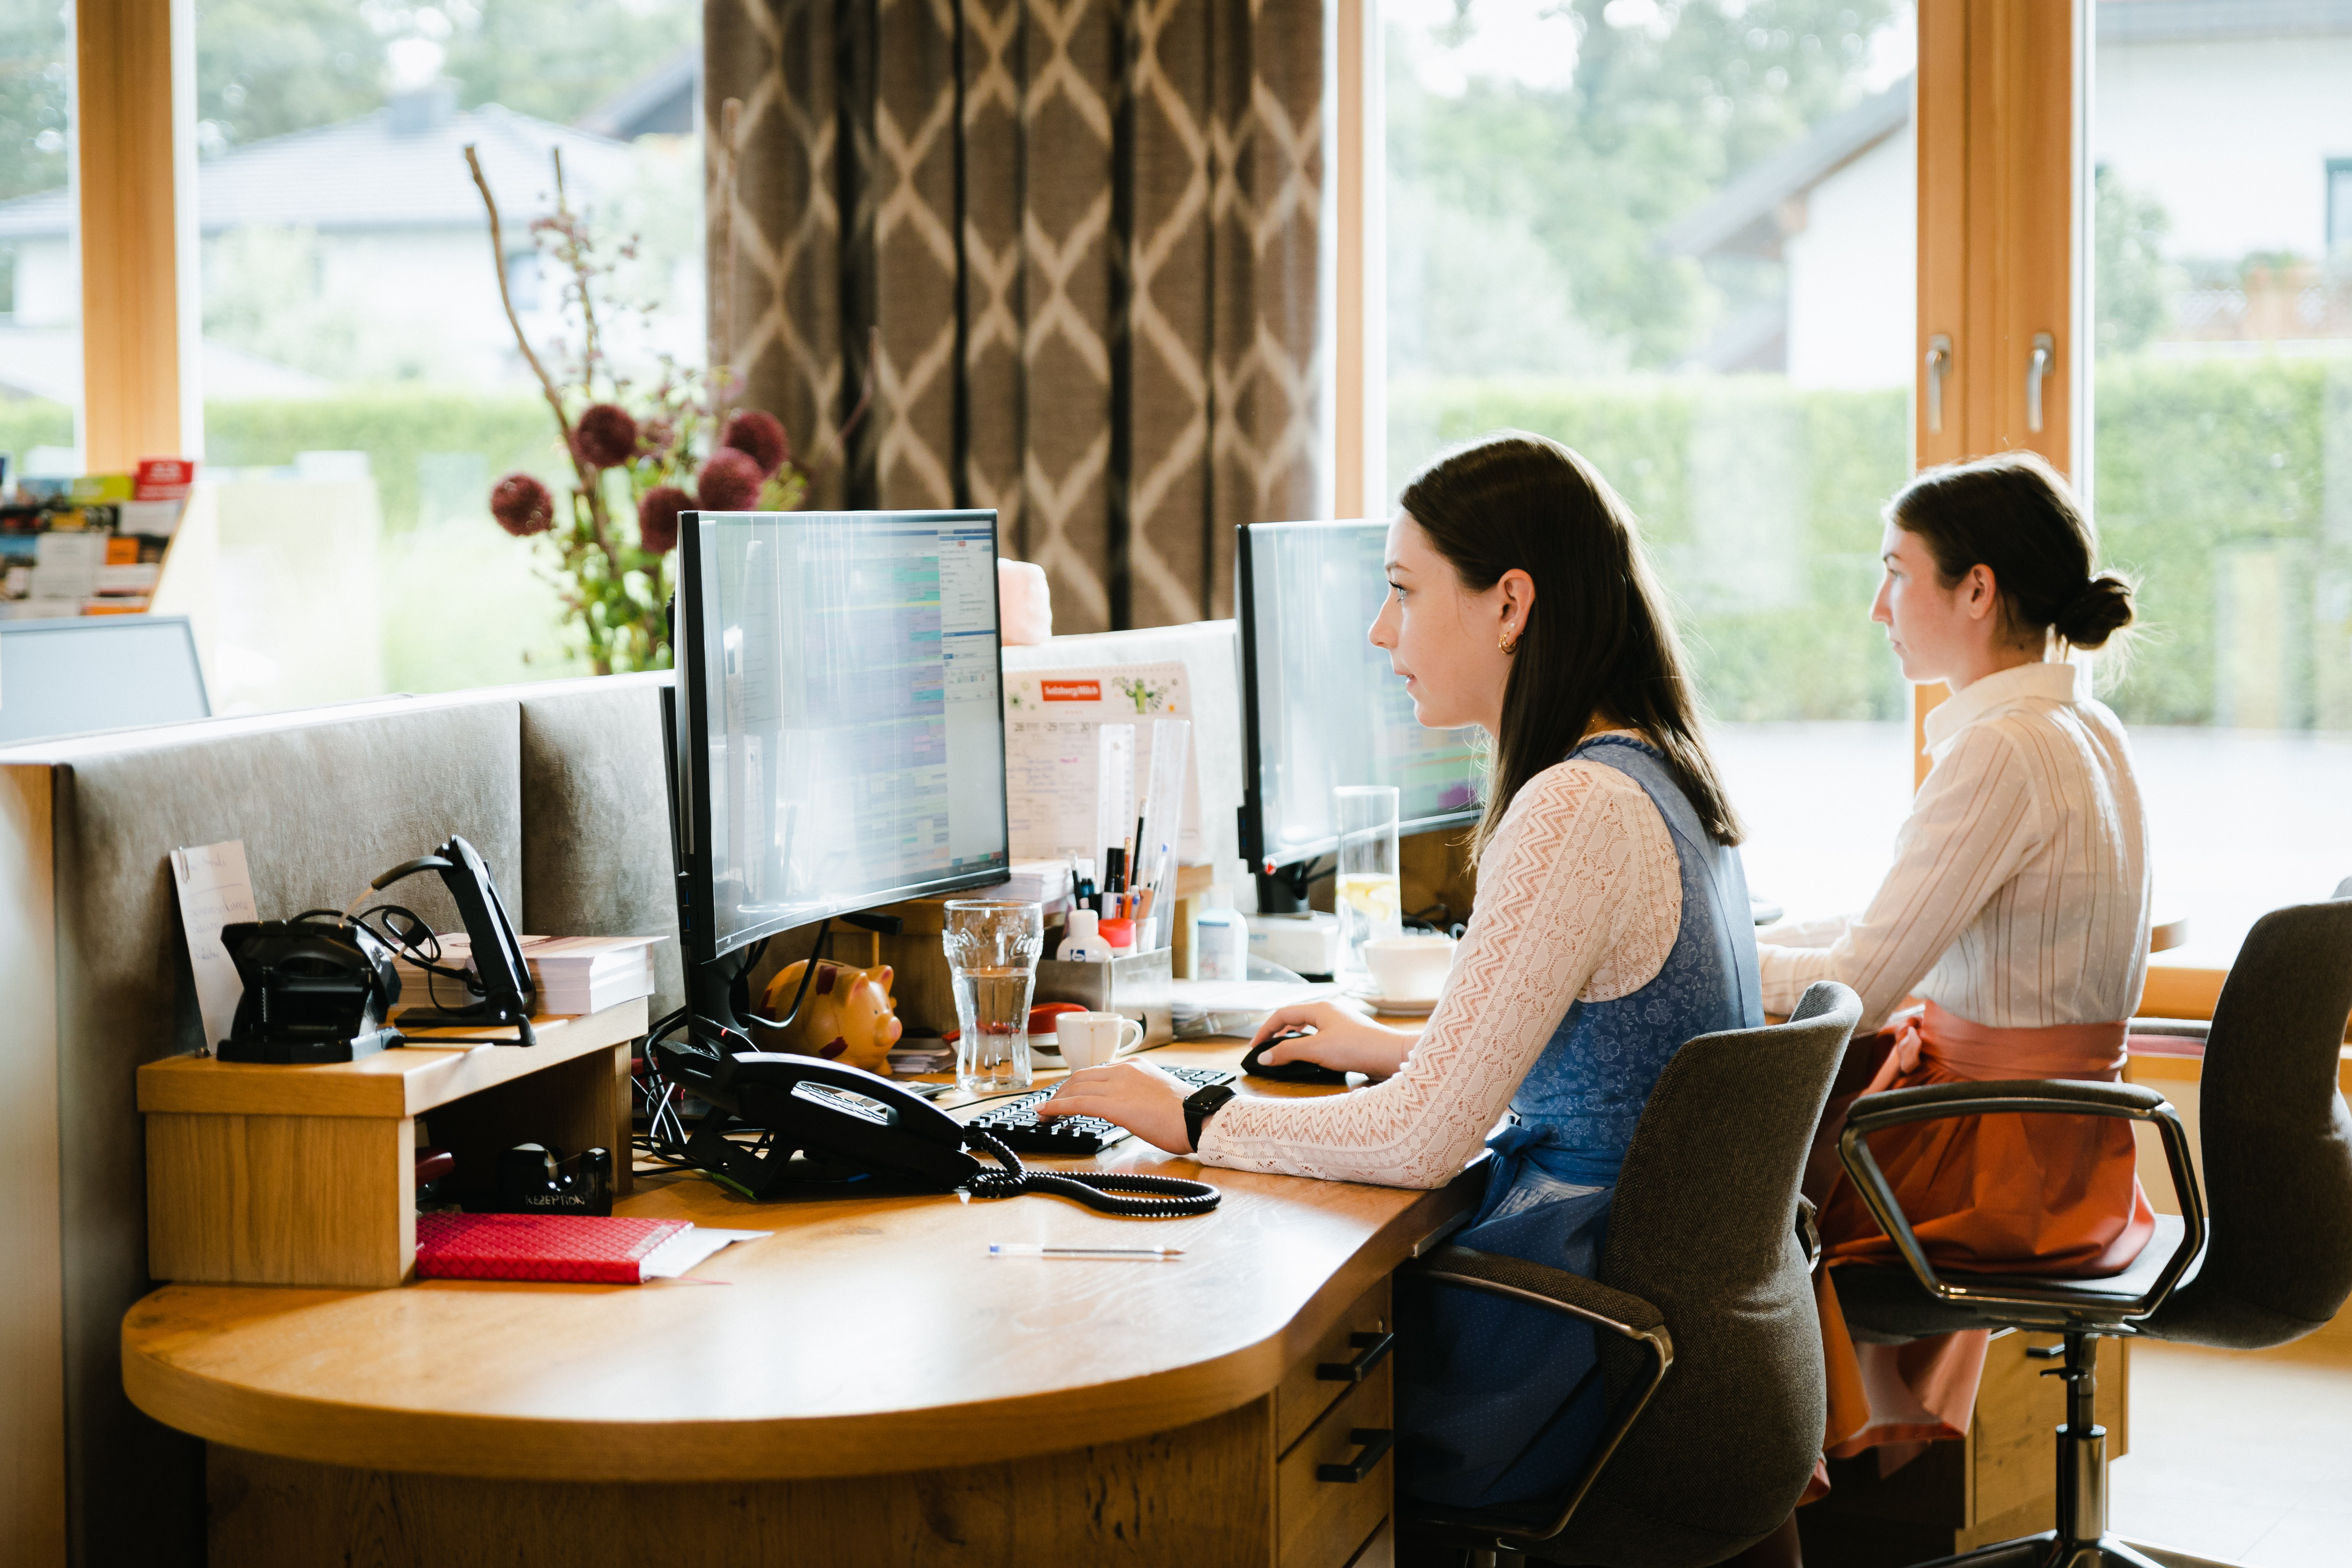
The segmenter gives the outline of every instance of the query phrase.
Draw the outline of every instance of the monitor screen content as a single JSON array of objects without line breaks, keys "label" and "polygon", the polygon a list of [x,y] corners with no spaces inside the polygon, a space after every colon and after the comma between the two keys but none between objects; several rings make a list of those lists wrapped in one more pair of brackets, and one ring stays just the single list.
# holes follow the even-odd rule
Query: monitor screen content
[{"label": "monitor screen content", "polygon": [[205,719],[211,713],[189,622],[184,616],[118,615],[0,623],[0,744],[110,729]]},{"label": "monitor screen content", "polygon": [[712,957],[775,931],[884,901],[999,880],[1009,865],[993,512],[705,513],[687,532],[678,636],[684,658],[681,796],[707,853],[688,852],[688,877],[709,876],[708,930],[689,944]]},{"label": "monitor screen content", "polygon": [[1439,731],[1422,728],[1403,681],[1392,672],[1387,653],[1369,643],[1368,633],[1385,596],[1385,522],[1344,521],[1260,524],[1244,528],[1239,554],[1249,803],[1244,811],[1244,851],[1264,868],[1292,864],[1337,849],[1332,790],[1339,785],[1391,784],[1400,789],[1400,828],[1406,833],[1475,820],[1485,783],[1474,729]]}]

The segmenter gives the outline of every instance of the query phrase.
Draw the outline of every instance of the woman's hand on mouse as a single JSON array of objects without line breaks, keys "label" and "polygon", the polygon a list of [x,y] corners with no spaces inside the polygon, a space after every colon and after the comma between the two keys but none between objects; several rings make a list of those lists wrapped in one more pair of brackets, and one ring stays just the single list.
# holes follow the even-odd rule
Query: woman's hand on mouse
[{"label": "woman's hand on mouse", "polygon": [[1076,1114],[1096,1116],[1117,1124],[1166,1152],[1178,1154],[1192,1153],[1182,1107],[1192,1088],[1150,1063],[1125,1062],[1074,1071],[1035,1110],[1041,1119]]},{"label": "woman's hand on mouse", "polygon": [[1359,1072],[1376,1079],[1389,1077],[1399,1071],[1418,1036],[1376,1024],[1350,1009],[1328,1001],[1287,1005],[1270,1014],[1251,1039],[1253,1047],[1279,1033],[1312,1027],[1317,1033],[1272,1046],[1260,1059],[1269,1066],[1302,1059],[1340,1071]]}]

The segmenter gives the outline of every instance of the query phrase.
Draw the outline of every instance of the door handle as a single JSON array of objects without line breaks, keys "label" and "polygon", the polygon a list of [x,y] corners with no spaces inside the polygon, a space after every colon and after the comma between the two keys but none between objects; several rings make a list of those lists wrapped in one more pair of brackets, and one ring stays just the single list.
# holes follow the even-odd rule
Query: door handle
[{"label": "door handle", "polygon": [[1349,1362],[1326,1362],[1317,1364],[1318,1380],[1360,1384],[1382,1361],[1393,1347],[1393,1332],[1372,1332],[1358,1331],[1350,1334],[1349,1342],[1361,1352]]},{"label": "door handle", "polygon": [[1349,1431],[1349,1441],[1360,1446],[1360,1452],[1351,1462],[1341,1464],[1322,1464],[1318,1467],[1317,1478],[1319,1481],[1344,1484],[1358,1484],[1365,1479],[1395,1444],[1395,1432],[1391,1429],[1354,1428]]},{"label": "door handle", "polygon": [[2033,335],[2026,381],[2027,426],[2029,432],[2041,433],[2044,428],[2043,387],[2054,363],[2054,340],[2053,334],[2043,331]]},{"label": "door handle", "polygon": [[1925,372],[1927,428],[1930,433],[1941,433],[1943,429],[1943,382],[1950,373],[1952,361],[1952,341],[1948,334],[1937,333],[1931,336],[1925,358]]}]

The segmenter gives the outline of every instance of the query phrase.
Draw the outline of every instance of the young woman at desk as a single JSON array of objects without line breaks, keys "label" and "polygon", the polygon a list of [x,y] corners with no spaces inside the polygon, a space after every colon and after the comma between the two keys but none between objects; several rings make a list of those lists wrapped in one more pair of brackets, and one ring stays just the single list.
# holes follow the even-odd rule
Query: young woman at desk
[{"label": "young woman at desk", "polygon": [[[1384,1081],[1343,1096],[1312,1100],[1237,1099],[1188,1128],[1183,1087],[1153,1068],[1129,1063],[1074,1073],[1041,1112],[1105,1116],[1164,1149],[1236,1169],[1427,1188],[1454,1178],[1508,1109],[1486,1196],[1462,1242],[1590,1274],[1617,1172],[1645,1101],[1670,1057],[1692,1036],[1762,1023],[1750,907],[1737,849],[1738,829],[1700,734],[1678,644],[1624,506],[1583,460],[1554,441],[1507,433],[1443,458],[1407,486],[1386,546],[1389,594],[1369,634],[1406,682],[1425,727],[1482,726],[1495,742],[1489,802],[1476,837],[1482,885],[1450,979],[1419,1039],[1326,1003],[1283,1008],[1265,1020],[1258,1038],[1304,1025],[1318,1032],[1268,1054],[1370,1073]],[[1593,1358],[1590,1330],[1549,1320],[1504,1366],[1466,1354],[1400,1386],[1400,1488],[1433,1502],[1475,1505],[1549,1495],[1577,1471],[1600,1426],[1599,1383],[1546,1433]],[[1451,1319],[1426,1344],[1470,1333],[1465,1320]]]},{"label": "young woman at desk", "polygon": [[[2028,453],[1927,470],[1889,502],[1874,619],[1885,624],[1906,680],[1947,684],[1952,695],[1924,721],[1932,767],[1896,839],[1894,867],[1863,915],[1775,925],[1759,932],[1767,1009],[1785,1013],[1811,981],[1835,978],[1861,994],[1864,1027],[1847,1073],[1827,1111],[1806,1186],[1818,1204],[1826,1259],[1900,1266],[1900,1258],[1838,1163],[1834,1139],[1856,1094],[1906,1085],[2020,1078],[2116,1079],[2146,972],[2150,903],[2146,831],[2124,729],[2064,652],[2101,647],[2133,617],[2129,585],[2095,569],[2096,537],[2056,472]],[[2153,1235],[2153,1215],[2134,1175],[2134,1142],[2126,1122],[2049,1114],[1920,1122],[1874,1135],[1871,1148],[1938,1269],[2100,1277],[2126,1268]],[[1830,1381],[1829,1456],[1965,1435],[1988,1335],[1966,1332],[1902,1346],[1851,1345],[1827,1267],[1817,1275]],[[1925,1009],[1888,1016],[1915,994]],[[1883,1469],[1907,1457],[1897,1447],[1881,1455]]]}]

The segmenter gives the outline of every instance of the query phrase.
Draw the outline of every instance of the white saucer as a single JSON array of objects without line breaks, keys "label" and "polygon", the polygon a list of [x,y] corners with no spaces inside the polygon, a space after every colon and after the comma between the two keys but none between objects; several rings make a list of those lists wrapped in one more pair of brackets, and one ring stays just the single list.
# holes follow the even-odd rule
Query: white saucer
[{"label": "white saucer", "polygon": [[1372,993],[1351,990],[1346,993],[1349,999],[1362,1003],[1376,1014],[1396,1016],[1420,1017],[1428,1016],[1433,1009],[1437,998],[1402,999],[1383,997]]}]

